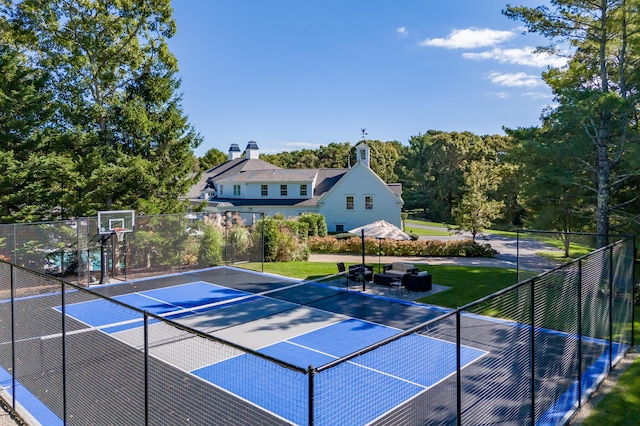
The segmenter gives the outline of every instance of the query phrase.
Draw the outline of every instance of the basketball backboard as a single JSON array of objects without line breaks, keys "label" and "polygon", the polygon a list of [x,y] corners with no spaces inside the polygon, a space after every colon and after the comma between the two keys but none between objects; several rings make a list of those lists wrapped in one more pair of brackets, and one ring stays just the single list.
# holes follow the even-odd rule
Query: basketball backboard
[{"label": "basketball backboard", "polygon": [[134,227],[135,219],[135,210],[116,210],[114,211],[98,211],[98,233],[101,235],[113,234],[117,228],[120,232],[132,232]]}]

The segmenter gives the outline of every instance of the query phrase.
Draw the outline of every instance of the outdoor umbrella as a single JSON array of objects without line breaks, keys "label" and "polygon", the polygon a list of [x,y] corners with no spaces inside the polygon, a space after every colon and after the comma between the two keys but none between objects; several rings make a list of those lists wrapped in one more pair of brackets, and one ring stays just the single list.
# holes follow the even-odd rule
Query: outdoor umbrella
[{"label": "outdoor umbrella", "polygon": [[362,236],[363,245],[362,254],[363,259],[362,262],[364,266],[364,237],[373,237],[379,239],[379,269],[380,267],[381,243],[383,239],[406,240],[411,240],[410,236],[394,225],[384,220],[379,220],[368,224],[348,231],[349,233],[358,234]]},{"label": "outdoor umbrella", "polygon": [[360,234],[364,231],[364,237],[372,237],[380,239],[409,240],[412,238],[410,236],[394,225],[383,220],[379,220],[357,228],[350,230],[349,233]]}]

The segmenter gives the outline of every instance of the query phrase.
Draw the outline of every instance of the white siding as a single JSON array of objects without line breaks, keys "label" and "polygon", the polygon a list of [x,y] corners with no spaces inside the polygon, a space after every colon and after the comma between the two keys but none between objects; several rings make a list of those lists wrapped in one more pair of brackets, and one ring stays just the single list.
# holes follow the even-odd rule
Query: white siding
[{"label": "white siding", "polygon": [[[400,198],[390,191],[386,184],[381,180],[367,167],[355,165],[332,189],[324,199],[319,211],[326,219],[328,230],[332,232],[336,230],[337,223],[343,225],[345,231],[382,219],[401,228],[401,208],[402,202]],[[354,210],[346,210],[346,198],[349,194],[354,197]],[[373,196],[373,209],[369,210],[365,209],[365,196]]]}]

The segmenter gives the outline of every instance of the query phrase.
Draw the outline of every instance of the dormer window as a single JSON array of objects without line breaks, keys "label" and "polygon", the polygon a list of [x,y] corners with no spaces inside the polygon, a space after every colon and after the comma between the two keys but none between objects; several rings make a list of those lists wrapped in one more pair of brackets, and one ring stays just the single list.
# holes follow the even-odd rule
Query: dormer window
[{"label": "dormer window", "polygon": [[280,192],[281,196],[286,197],[288,194],[287,185],[285,184],[281,185],[280,186]]},{"label": "dormer window", "polygon": [[240,185],[233,185],[233,195],[236,196],[240,196],[241,194],[241,189]]},{"label": "dormer window", "polygon": [[307,184],[301,184],[300,187],[300,196],[307,196]]}]

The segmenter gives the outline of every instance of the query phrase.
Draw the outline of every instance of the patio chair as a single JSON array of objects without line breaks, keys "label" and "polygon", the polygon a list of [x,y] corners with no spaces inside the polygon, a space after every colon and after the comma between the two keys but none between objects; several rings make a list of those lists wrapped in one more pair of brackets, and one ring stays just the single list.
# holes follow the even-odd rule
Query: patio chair
[{"label": "patio chair", "polygon": [[[340,277],[344,276],[346,280],[347,285],[348,287],[348,282],[347,271],[344,263],[342,262],[338,263],[337,262],[338,273],[340,276]],[[340,280],[342,279],[341,277]]]},{"label": "patio chair", "polygon": [[358,264],[349,266],[348,271],[348,278],[354,281],[362,281],[371,282],[373,279],[373,268],[369,265],[364,265]]}]

